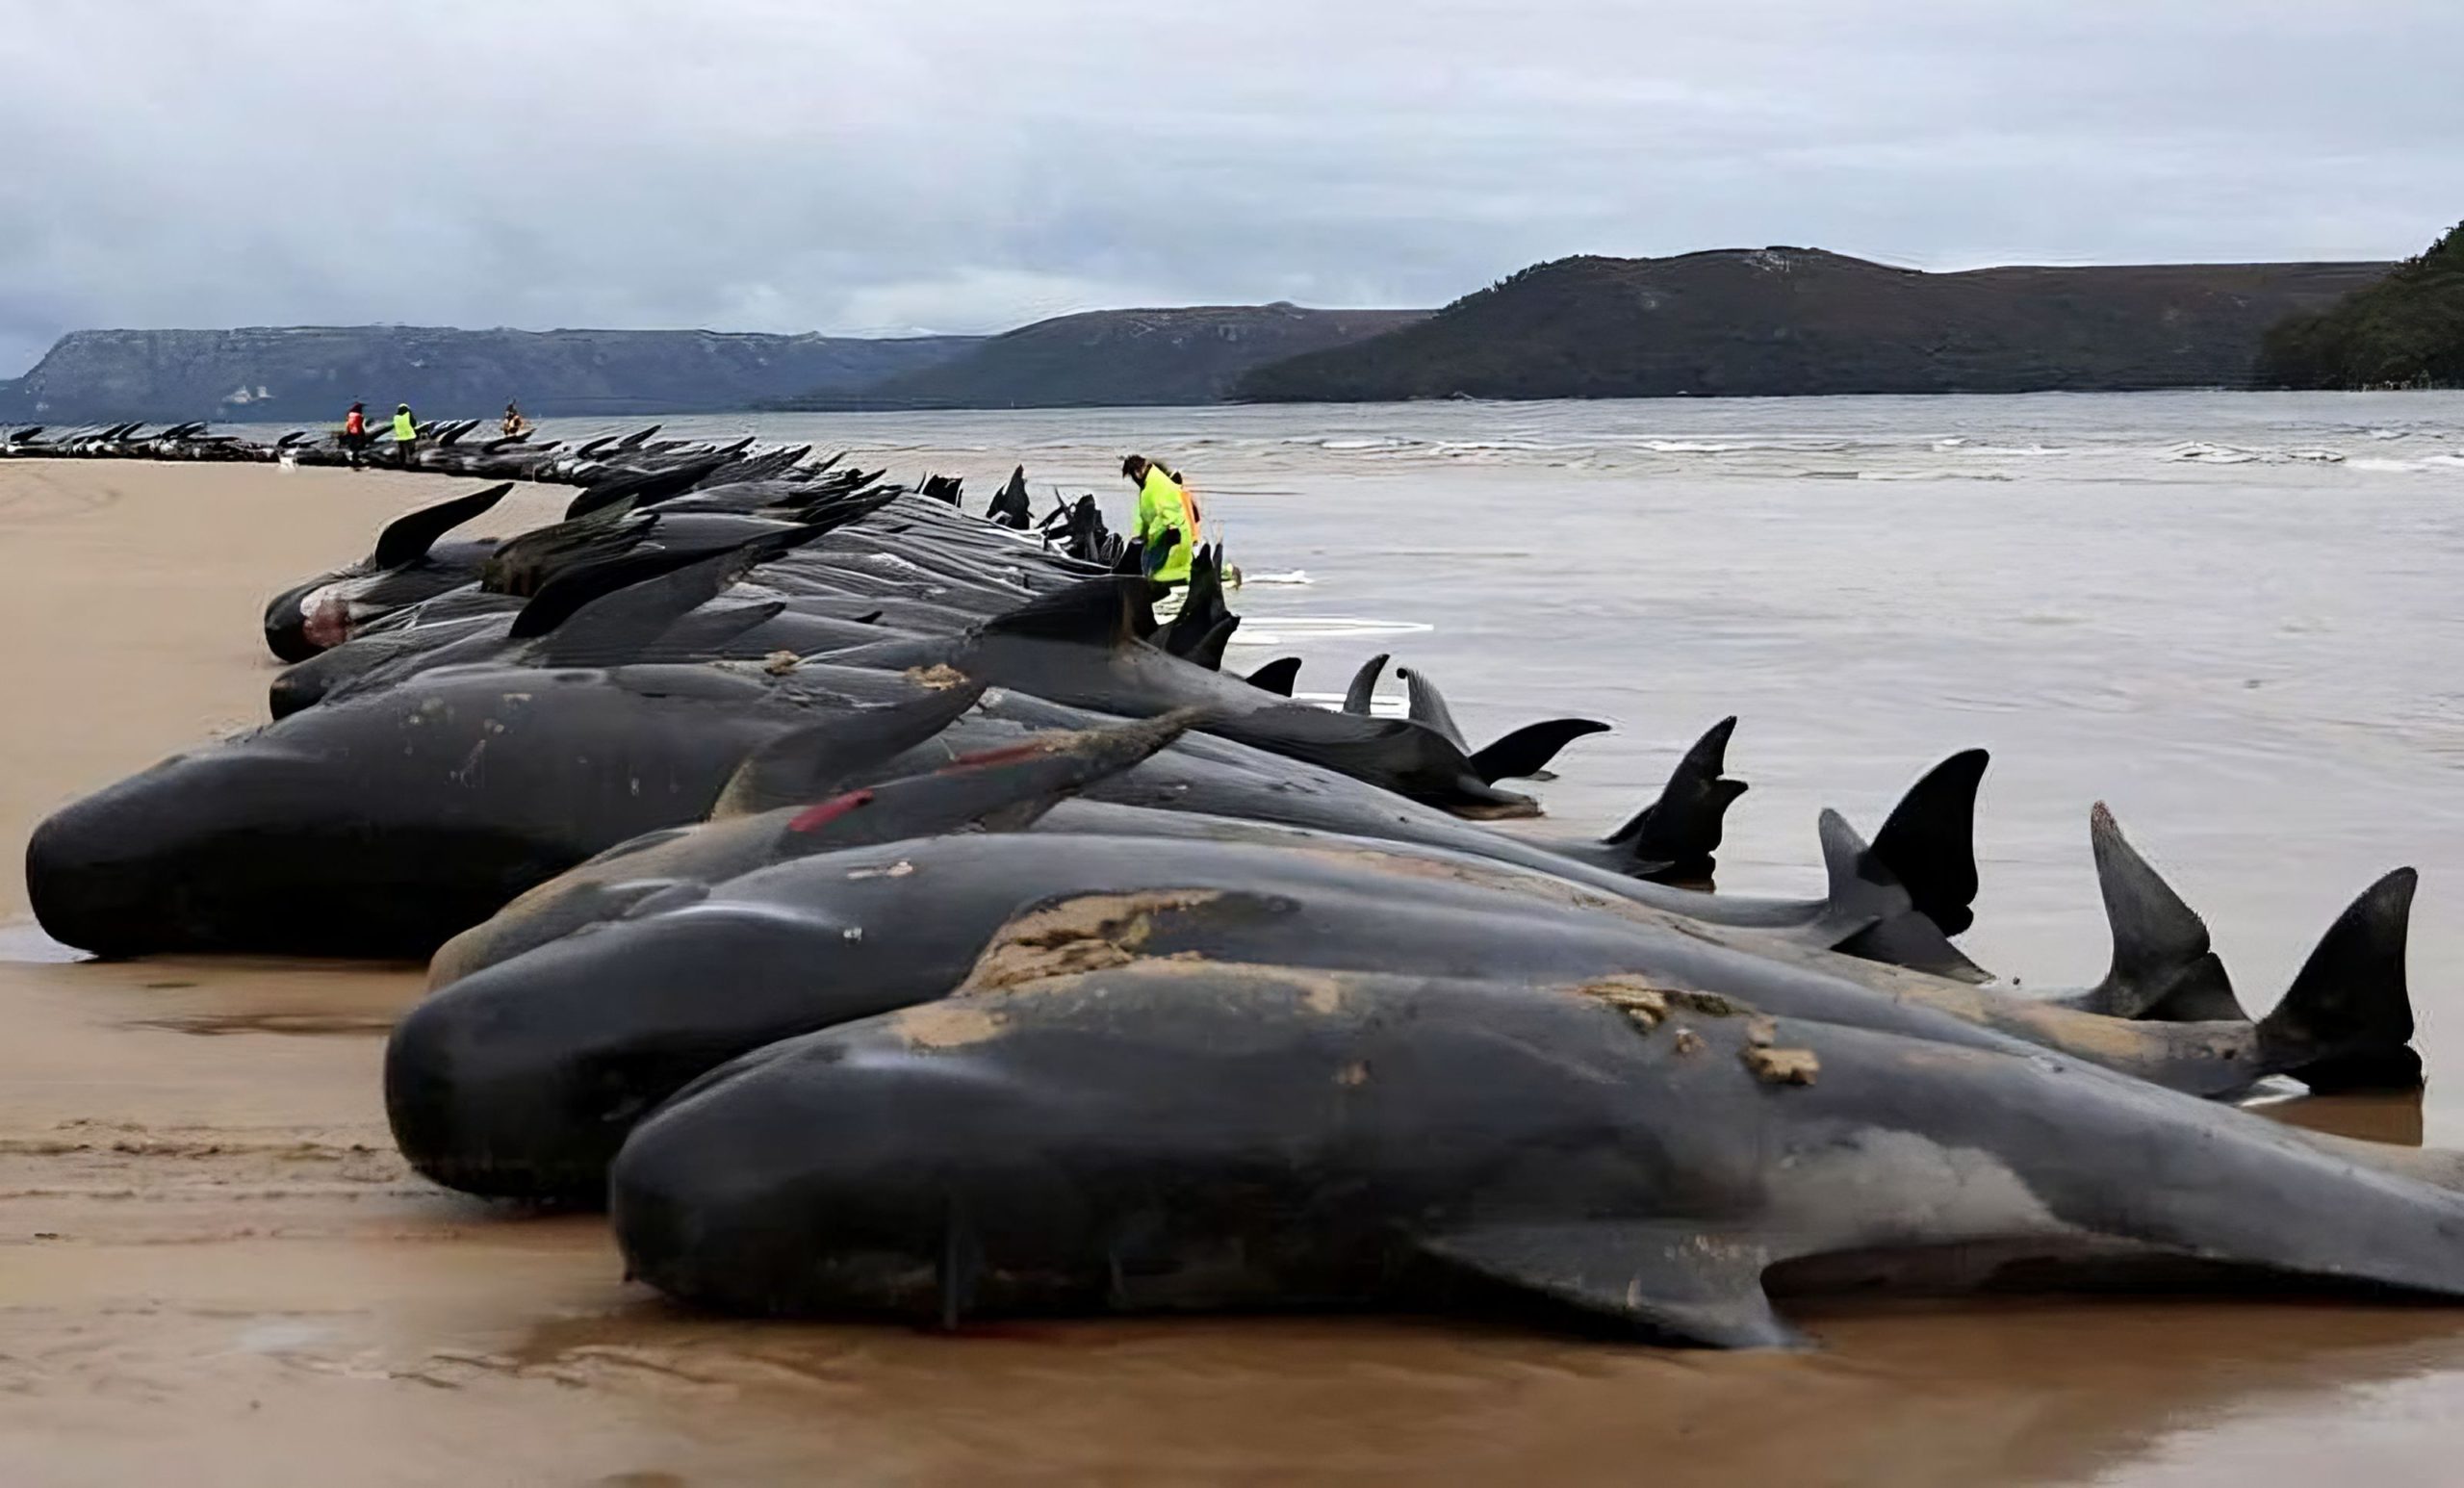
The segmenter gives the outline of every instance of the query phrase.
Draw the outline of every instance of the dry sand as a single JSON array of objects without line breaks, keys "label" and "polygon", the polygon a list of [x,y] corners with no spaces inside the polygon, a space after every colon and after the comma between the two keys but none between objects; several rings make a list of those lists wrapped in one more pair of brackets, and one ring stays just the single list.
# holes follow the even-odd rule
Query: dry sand
[{"label": "dry sand", "polygon": [[[2150,1483],[2451,1482],[2443,1423],[2464,1392],[2464,1315],[2449,1309],[2246,1300],[1832,1303],[1801,1313],[1827,1347],[1810,1354],[1669,1353],[1463,1323],[1382,1320],[1162,1321],[1007,1329],[950,1339],[888,1329],[750,1325],[683,1317],[628,1285],[596,1219],[527,1218],[457,1199],[409,1177],[387,1142],[377,1082],[382,1032],[418,988],[411,969],[232,961],[46,964],[13,873],[0,895],[0,1484],[333,1485],[1373,1479],[1941,1485],[2002,1481]],[[109,463],[0,463],[1,834],[16,843],[46,809],[197,740],[257,721],[272,667],[258,649],[260,604],[273,589],[364,552],[383,520],[448,489],[424,476]],[[2408,1104],[2308,1106],[2306,1120],[2400,1136],[2417,1127]],[[562,504],[557,492],[523,493],[493,520],[520,527]]]}]

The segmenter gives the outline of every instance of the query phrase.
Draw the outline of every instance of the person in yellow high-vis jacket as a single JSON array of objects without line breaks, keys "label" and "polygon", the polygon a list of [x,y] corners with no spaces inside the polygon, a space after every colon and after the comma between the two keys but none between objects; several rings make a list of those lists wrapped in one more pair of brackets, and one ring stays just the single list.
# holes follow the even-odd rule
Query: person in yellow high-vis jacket
[{"label": "person in yellow high-vis jacket", "polygon": [[399,468],[409,470],[415,454],[418,434],[416,418],[407,403],[399,403],[392,418],[392,433]]},{"label": "person in yellow high-vis jacket", "polygon": [[1196,503],[1185,487],[1162,466],[1135,453],[1123,459],[1122,473],[1139,490],[1134,537],[1143,544],[1145,576],[1168,586],[1187,583],[1193,558],[1202,540],[1202,526]]}]

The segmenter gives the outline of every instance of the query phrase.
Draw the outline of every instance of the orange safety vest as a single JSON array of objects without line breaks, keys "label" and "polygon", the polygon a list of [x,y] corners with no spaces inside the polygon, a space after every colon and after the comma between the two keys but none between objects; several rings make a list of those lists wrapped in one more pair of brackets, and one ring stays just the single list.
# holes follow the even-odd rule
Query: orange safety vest
[{"label": "orange safety vest", "polygon": [[351,436],[360,436],[366,433],[364,415],[358,410],[347,412],[344,428],[346,434]]},{"label": "orange safety vest", "polygon": [[1181,500],[1188,524],[1188,533],[1193,548],[1202,546],[1202,514],[1193,489],[1186,481],[1176,482],[1180,491]]}]

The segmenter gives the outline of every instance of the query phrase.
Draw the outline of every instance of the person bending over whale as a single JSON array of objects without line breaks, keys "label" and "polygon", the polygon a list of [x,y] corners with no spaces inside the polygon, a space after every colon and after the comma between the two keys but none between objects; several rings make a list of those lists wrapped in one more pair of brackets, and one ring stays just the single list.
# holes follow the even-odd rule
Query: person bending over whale
[{"label": "person bending over whale", "polygon": [[1186,586],[1202,530],[1194,503],[1185,489],[1163,466],[1135,453],[1124,458],[1121,472],[1139,490],[1134,537],[1144,545],[1146,577],[1174,588]]}]

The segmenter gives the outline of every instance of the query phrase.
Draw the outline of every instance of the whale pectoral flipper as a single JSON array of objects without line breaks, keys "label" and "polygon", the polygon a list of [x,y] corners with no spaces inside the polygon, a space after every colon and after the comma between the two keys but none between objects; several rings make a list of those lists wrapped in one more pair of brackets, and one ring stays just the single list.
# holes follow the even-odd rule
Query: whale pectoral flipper
[{"label": "whale pectoral flipper", "polygon": [[1780,1257],[1759,1238],[1738,1230],[1683,1221],[1597,1220],[1557,1224],[1489,1225],[1451,1231],[1418,1241],[1424,1253],[1476,1273],[1594,1313],[1624,1320],[1675,1341],[1719,1347],[1795,1347],[1809,1341],[1776,1316],[1760,1281],[1764,1270]]}]

